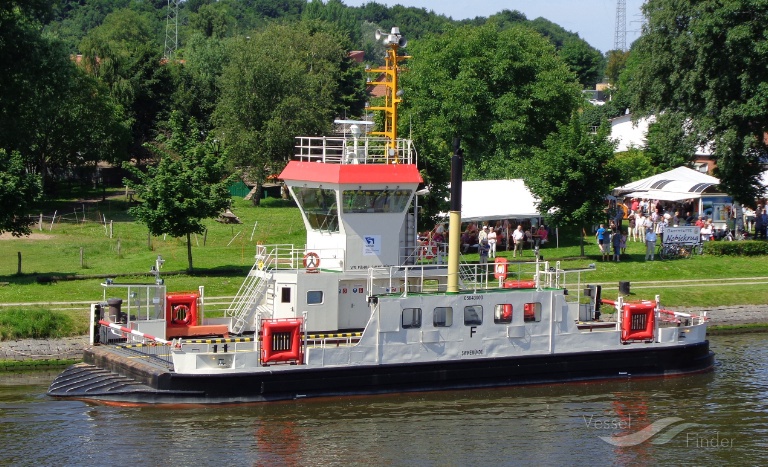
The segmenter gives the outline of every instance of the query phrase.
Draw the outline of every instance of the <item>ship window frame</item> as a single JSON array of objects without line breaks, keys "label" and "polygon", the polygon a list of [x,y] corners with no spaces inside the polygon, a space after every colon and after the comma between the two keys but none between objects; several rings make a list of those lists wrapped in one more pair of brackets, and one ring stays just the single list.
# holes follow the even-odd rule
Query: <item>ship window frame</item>
[{"label": "ship window frame", "polygon": [[[403,329],[414,329],[421,328],[422,322],[422,308],[403,308],[401,314],[401,324]],[[411,312],[410,319],[408,323],[406,323],[406,317],[409,310]]]},{"label": "ship window frame", "polygon": [[[464,307],[464,326],[478,326],[483,324],[483,309],[482,305],[469,305]],[[474,310],[474,318],[472,313]]]},{"label": "ship window frame", "polygon": [[[494,324],[509,324],[512,322],[514,314],[514,306],[509,303],[504,303],[500,304],[496,304],[494,308]],[[505,305],[510,307],[510,312],[508,318],[504,318],[504,309]]]},{"label": "ship window frame", "polygon": [[532,318],[524,313],[524,322],[541,322],[542,306],[541,302],[529,302],[524,304],[524,311],[526,306],[530,305],[534,305],[534,313]]},{"label": "ship window frame", "polygon": [[[306,301],[307,305],[320,305],[324,303],[324,294],[322,290],[308,290],[306,294]],[[312,294],[319,294],[319,301],[317,301]]]},{"label": "ship window frame", "polygon": [[433,327],[451,327],[453,323],[453,307],[435,307],[433,310]]}]

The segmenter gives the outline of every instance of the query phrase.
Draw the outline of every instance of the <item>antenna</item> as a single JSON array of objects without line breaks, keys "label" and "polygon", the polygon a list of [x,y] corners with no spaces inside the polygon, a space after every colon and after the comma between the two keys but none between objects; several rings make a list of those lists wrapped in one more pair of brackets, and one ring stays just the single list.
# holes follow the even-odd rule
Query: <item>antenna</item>
[{"label": "antenna", "polygon": [[166,60],[172,60],[178,48],[178,9],[179,3],[184,0],[168,0],[168,4],[166,26],[166,32],[164,52],[164,56]]},{"label": "antenna", "polygon": [[625,51],[626,49],[626,0],[617,0],[616,17],[616,22],[614,38],[614,50]]}]

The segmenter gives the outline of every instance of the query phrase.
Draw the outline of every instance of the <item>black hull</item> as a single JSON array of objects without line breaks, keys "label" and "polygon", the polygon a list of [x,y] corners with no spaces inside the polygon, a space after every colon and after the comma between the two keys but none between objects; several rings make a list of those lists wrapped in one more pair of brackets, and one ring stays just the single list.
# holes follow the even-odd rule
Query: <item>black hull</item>
[{"label": "black hull", "polygon": [[213,404],[258,402],[301,398],[508,386],[635,378],[673,376],[708,371],[713,368],[714,356],[707,341],[697,344],[658,348],[636,344],[636,348],[626,347],[621,350],[502,358],[485,358],[446,362],[311,369],[299,366],[269,371],[237,374],[187,375],[151,367],[111,353],[108,348],[96,347],[86,352],[85,363],[70,367],[53,382],[47,394],[54,397],[80,399],[108,403],[128,403]]}]

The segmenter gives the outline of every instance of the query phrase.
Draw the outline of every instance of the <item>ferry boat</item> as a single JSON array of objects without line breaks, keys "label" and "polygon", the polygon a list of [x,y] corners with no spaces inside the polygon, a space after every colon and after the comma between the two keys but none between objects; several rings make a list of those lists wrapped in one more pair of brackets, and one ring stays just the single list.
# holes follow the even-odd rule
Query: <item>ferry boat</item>
[{"label": "ferry boat", "polygon": [[[258,245],[254,265],[223,318],[204,318],[205,291],[168,293],[159,275],[154,284],[121,284],[105,281],[103,300],[91,306],[91,345],[84,353],[84,362],[69,367],[52,382],[49,396],[108,404],[228,404],[319,397],[682,375],[711,370],[715,358],[706,339],[707,317],[667,311],[656,301],[627,302],[602,299],[600,287],[587,285],[583,278],[590,270],[568,271],[544,261],[512,263],[498,257],[493,264],[468,264],[460,256],[461,151],[457,148],[452,160],[452,191],[448,246],[418,243],[415,198],[421,180],[414,143],[397,137],[397,77],[405,40],[396,27],[388,33],[376,33],[388,46],[385,68],[371,70],[388,89],[384,107],[384,131],[366,131],[371,122],[339,121],[346,131],[334,137],[297,137],[296,153],[280,176],[299,207],[307,232],[306,245]],[[601,306],[616,306],[616,322],[598,321]],[[154,271],[163,265],[159,257]]]}]

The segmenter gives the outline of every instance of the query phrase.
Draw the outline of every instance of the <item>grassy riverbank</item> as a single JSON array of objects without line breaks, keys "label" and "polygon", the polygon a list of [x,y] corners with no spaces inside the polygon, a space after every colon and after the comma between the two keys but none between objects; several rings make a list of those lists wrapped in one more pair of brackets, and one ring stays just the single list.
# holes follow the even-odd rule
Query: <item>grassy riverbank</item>
[{"label": "grassy riverbank", "polygon": [[[166,260],[162,273],[169,291],[194,290],[202,284],[208,297],[231,297],[236,293],[252,263],[257,243],[304,245],[305,233],[299,211],[292,203],[278,199],[266,199],[258,209],[244,200],[234,200],[233,210],[243,224],[224,224],[209,220],[206,234],[192,237],[194,272],[187,274],[187,252],[185,238],[148,237],[145,226],[131,220],[127,214],[129,204],[122,195],[112,195],[101,201],[69,201],[56,203],[43,209],[42,231],[37,224],[30,238],[0,239],[0,304],[33,303],[38,305],[24,307],[21,323],[6,325],[14,307],[0,307],[0,338],[35,336],[37,322],[57,323],[49,336],[75,335],[87,329],[87,306],[81,304],[52,306],[52,303],[88,302],[101,298],[101,284],[106,276],[122,282],[147,282],[153,280],[148,271],[158,254]],[[729,257],[702,255],[687,259],[644,261],[644,246],[639,242],[629,242],[621,262],[601,262],[598,249],[590,237],[586,250],[587,256],[582,258],[577,236],[561,236],[559,246],[554,241],[540,251],[547,261],[559,261],[562,269],[583,268],[595,263],[595,270],[584,274],[581,280],[603,284],[606,298],[617,294],[618,281],[631,281],[631,299],[652,298],[658,294],[666,306],[693,306],[700,307],[768,303],[768,262],[765,257]],[[39,319],[28,310],[51,313],[54,318]],[[533,260],[532,252],[526,249],[523,260]],[[464,257],[466,261],[477,261],[475,254]],[[19,253],[21,257],[21,274],[17,274]],[[512,261],[511,252],[499,252]]]}]

